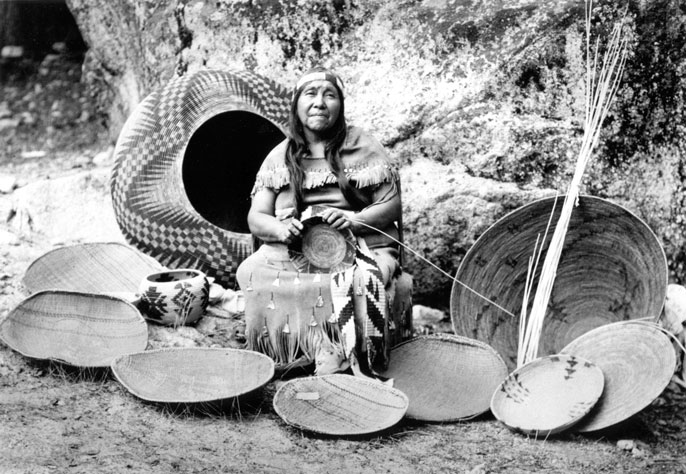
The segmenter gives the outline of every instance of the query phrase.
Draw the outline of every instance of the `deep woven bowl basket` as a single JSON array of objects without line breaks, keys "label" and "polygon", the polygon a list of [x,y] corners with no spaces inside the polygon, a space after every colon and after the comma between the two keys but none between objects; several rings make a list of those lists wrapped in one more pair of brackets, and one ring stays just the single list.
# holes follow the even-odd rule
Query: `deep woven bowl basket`
[{"label": "deep woven bowl basket", "polygon": [[328,375],[293,379],[283,384],[275,394],[273,402],[276,413],[287,423],[300,429],[322,434],[343,436],[362,435],[380,431],[392,427],[402,418],[408,408],[408,398],[400,391],[377,381],[341,374]]},{"label": "deep woven bowl basket", "polygon": [[141,280],[148,274],[161,271],[163,267],[155,260],[132,247],[121,243],[107,242],[103,243],[89,243],[60,247],[49,251],[31,263],[24,275],[23,282],[30,294],[46,290],[62,290],[97,294],[112,293],[136,293]]},{"label": "deep woven bowl basket", "polygon": [[491,397],[495,389],[508,375],[507,367],[496,351],[485,343],[464,337],[444,334],[440,335],[421,336],[395,346],[392,350],[388,369],[382,374],[394,380],[394,387],[406,394],[409,400],[409,405],[406,416],[413,419],[428,421],[454,421],[474,417],[489,409]]},{"label": "deep woven bowl basket", "polygon": [[271,148],[283,139],[289,111],[290,93],[283,87],[268,79],[246,71],[201,70],[176,78],[144,99],[134,111],[125,124],[116,144],[111,190],[115,216],[122,231],[129,242],[170,268],[196,268],[225,286],[234,284],[236,266],[253,251],[252,239],[247,227],[247,214],[251,190],[257,170]]},{"label": "deep woven bowl basket", "polygon": [[604,377],[600,368],[589,361],[582,358],[569,355],[553,355],[537,359],[519,368],[507,377],[493,394],[490,406],[495,417],[513,431],[538,437],[552,435],[568,429],[581,420],[595,405],[603,392]]},{"label": "deep woven bowl basket", "polygon": [[176,326],[193,323],[203,316],[209,302],[210,285],[205,275],[200,271],[191,269],[176,269],[147,275],[141,282],[139,288],[139,299],[137,306],[145,318],[160,324]]},{"label": "deep woven bowl basket", "polygon": [[192,403],[209,402],[236,397],[253,391],[265,385],[274,376],[274,363],[268,356],[252,351],[223,348],[196,348],[168,348],[123,355],[112,362],[112,370],[119,382],[130,392],[137,397],[147,401],[166,403]]},{"label": "deep woven bowl basket", "polygon": [[43,291],[30,296],[13,309],[0,325],[0,337],[9,347],[26,356],[34,358],[55,360],[79,367],[107,367],[117,357],[123,354],[144,350],[147,345],[148,337],[147,325],[139,312],[132,304],[119,298],[103,295],[58,291]]},{"label": "deep woven bowl basket", "polygon": [[[600,198],[582,195],[572,213],[540,339],[539,356],[559,353],[564,346],[589,330],[614,321],[659,316],[664,302],[667,284],[667,267],[665,255],[658,239],[643,221],[621,206]],[[455,333],[486,342],[499,352],[511,371],[516,367],[519,316],[522,305],[529,258],[533,252],[537,236],[542,239],[553,208],[554,198],[546,198],[524,206],[503,217],[483,233],[464,257],[456,274],[457,279],[516,315],[512,317],[460,285],[453,284],[451,299],[451,317]],[[555,207],[551,228],[545,243],[544,252],[548,245],[561,210],[564,197],[560,196]],[[541,261],[536,278],[540,277]]]},{"label": "deep woven bowl basket", "polygon": [[597,404],[587,417],[574,427],[574,431],[583,432],[594,431],[610,427],[631,417],[646,407],[658,397],[669,383],[674,373],[676,362],[676,354],[669,337],[655,324],[641,321],[625,321],[606,325],[595,329],[583,335],[563,348],[562,352],[584,358],[598,365],[603,372],[605,379],[605,386],[603,394]]}]

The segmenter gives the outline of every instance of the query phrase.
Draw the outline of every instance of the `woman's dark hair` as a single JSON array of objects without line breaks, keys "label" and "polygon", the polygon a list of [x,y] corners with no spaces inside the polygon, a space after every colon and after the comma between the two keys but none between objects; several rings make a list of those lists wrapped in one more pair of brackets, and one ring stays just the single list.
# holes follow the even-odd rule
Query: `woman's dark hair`
[{"label": "woman's dark hair", "polygon": [[[297,109],[297,102],[305,87],[300,87],[294,92],[291,104],[289,119],[289,137],[286,155],[286,165],[289,171],[291,185],[294,191],[295,207],[298,214],[303,210],[303,186],[305,174],[302,164],[302,157],[309,155],[309,149],[305,137],[303,126],[298,116]],[[340,99],[340,111],[337,119],[333,126],[324,133],[327,143],[325,149],[325,157],[337,179],[339,187],[344,197],[356,208],[362,208],[369,204],[368,200],[363,196],[361,192],[350,183],[344,172],[340,155],[340,150],[346,138],[347,126],[345,119],[345,112],[343,91],[334,83]],[[307,72],[330,72],[326,68],[316,67]]]}]

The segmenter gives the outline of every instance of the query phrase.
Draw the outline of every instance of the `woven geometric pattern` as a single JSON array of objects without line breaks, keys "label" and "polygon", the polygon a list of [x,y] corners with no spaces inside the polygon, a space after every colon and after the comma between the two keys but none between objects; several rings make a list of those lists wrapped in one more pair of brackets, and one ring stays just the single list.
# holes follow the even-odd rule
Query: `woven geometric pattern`
[{"label": "woven geometric pattern", "polygon": [[[285,88],[268,79],[246,71],[204,70],[173,79],[165,86],[146,97],[138,106],[124,125],[115,149],[115,162],[111,183],[112,200],[117,221],[124,235],[130,243],[168,267],[177,268],[195,268],[216,279],[217,283],[227,286],[234,284],[235,271],[240,262],[253,251],[251,235],[222,229],[209,222],[196,211],[185,193],[182,178],[182,162],[190,137],[204,123],[219,114],[230,111],[244,111],[262,116],[281,129],[286,129],[291,96]],[[225,159],[231,159],[230,149]],[[229,206],[229,202],[219,205]]]},{"label": "woven geometric pattern", "polygon": [[[608,200],[582,195],[572,213],[540,337],[539,356],[555,354],[575,338],[599,326],[616,321],[659,316],[664,302],[667,283],[667,262],[660,242],[645,222],[623,207]],[[511,371],[516,366],[519,320],[528,268],[528,260],[532,255],[537,238],[542,240],[552,213],[550,229],[543,246],[544,256],[562,208],[563,197],[559,197],[555,206],[553,198],[545,198],[521,207],[500,219],[481,235],[464,257],[455,277],[480,294],[490,299],[516,316],[507,314],[478,295],[457,284],[453,285],[451,297],[451,317],[455,333],[486,342],[499,352]],[[542,259],[534,278],[534,287],[540,276]],[[527,313],[531,312],[532,292]]]},{"label": "woven geometric pattern", "polygon": [[494,393],[491,402],[491,409],[495,417],[513,431],[535,436],[542,437],[561,432],[571,427],[589,413],[602,395],[604,384],[604,375],[599,367],[585,359],[569,355],[552,355],[534,360],[524,365],[508,376]]}]

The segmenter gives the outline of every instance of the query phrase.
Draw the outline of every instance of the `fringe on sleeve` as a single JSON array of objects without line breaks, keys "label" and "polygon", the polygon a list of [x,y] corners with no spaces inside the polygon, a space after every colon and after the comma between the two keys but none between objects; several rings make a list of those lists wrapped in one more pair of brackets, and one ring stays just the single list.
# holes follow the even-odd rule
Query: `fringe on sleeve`
[{"label": "fringe on sleeve", "polygon": [[[357,127],[349,127],[348,135],[340,153],[343,164],[343,171],[351,182],[358,188],[363,188],[388,182],[396,182],[399,178],[397,169],[391,161],[382,145],[373,137]],[[257,174],[254,186],[251,192],[251,196],[262,189],[267,188],[278,190],[290,183],[290,175],[285,163],[285,155],[288,142],[284,140],[271,151],[261,166]],[[328,168],[308,169],[305,174],[304,189],[311,189],[330,184],[337,184],[337,178]]]}]

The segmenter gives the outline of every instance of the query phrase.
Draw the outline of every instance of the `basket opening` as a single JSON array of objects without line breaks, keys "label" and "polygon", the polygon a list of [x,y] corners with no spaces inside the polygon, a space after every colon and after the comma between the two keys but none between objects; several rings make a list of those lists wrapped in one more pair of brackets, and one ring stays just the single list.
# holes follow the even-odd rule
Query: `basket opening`
[{"label": "basket opening", "polygon": [[190,138],[184,157],[182,167],[183,182],[187,196],[191,204],[200,215],[211,223],[223,229],[240,233],[248,233],[247,216],[250,205],[250,195],[256,174],[262,162],[271,149],[284,139],[284,135],[276,125],[261,115],[244,111],[231,111],[218,114],[203,123]]},{"label": "basket opening", "polygon": [[172,270],[174,271],[161,272],[152,274],[147,276],[146,278],[149,282],[154,283],[158,283],[177,282],[191,279],[196,278],[203,275],[200,271],[192,270]]}]

